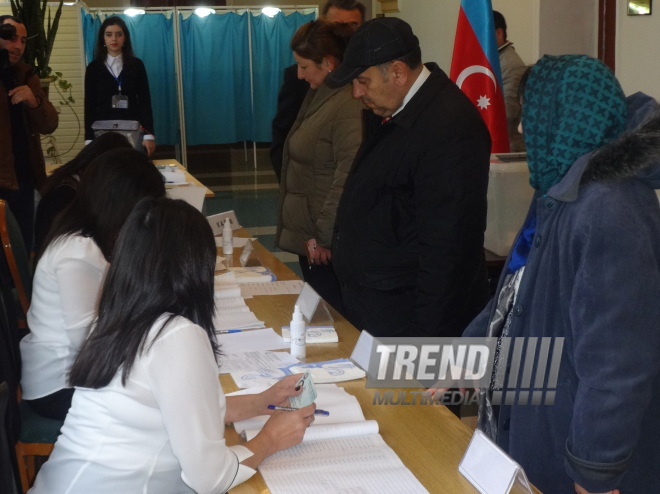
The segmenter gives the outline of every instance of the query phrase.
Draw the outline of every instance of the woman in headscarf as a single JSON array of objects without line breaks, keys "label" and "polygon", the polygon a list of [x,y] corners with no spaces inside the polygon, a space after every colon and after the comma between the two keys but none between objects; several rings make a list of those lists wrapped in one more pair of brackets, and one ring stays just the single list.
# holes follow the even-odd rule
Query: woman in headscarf
[{"label": "woman in headscarf", "polygon": [[[479,426],[525,469],[531,482],[546,494],[660,492],[660,481],[655,480],[655,470],[660,463],[660,421],[656,420],[660,403],[660,208],[653,188],[660,186],[660,115],[626,134],[626,127],[657,105],[650,98],[632,97],[627,102],[616,78],[604,64],[585,55],[545,56],[531,69],[524,89],[522,123],[532,184],[536,191],[529,213],[509,256],[495,297],[463,335],[499,338],[491,387],[480,391]],[[555,387],[542,364],[534,368],[527,385],[511,383],[509,372],[516,367],[507,346],[515,337],[536,338],[553,337],[551,355],[562,355]],[[516,364],[525,362],[526,352],[536,352],[536,340],[530,339]]]}]

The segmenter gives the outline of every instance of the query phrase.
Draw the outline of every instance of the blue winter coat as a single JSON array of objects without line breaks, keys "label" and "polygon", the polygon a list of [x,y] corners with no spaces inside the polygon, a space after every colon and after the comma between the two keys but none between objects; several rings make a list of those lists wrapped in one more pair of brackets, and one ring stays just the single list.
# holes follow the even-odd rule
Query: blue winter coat
[{"label": "blue winter coat", "polygon": [[[585,156],[578,160],[559,183],[549,189],[547,195],[534,197],[529,214],[536,216],[536,232],[512,313],[510,337],[564,337],[565,341],[554,405],[515,405],[499,407],[497,443],[522,465],[531,481],[546,494],[574,493],[574,481],[591,492],[604,492],[618,487],[622,494],[660,493],[660,477],[657,472],[660,462],[660,209],[654,188],[660,188],[660,138],[651,136],[646,141],[634,134],[617,141],[593,157]],[[465,331],[464,336],[485,336],[493,305],[492,301]],[[660,116],[649,125],[659,134]]]}]

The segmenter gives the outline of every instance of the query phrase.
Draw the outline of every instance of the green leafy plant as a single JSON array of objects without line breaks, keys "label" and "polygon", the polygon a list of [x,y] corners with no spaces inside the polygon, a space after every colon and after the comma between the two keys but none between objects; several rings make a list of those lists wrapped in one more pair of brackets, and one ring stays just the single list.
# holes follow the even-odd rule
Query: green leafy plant
[{"label": "green leafy plant", "polygon": [[75,100],[72,94],[72,84],[67,80],[62,78],[62,72],[56,72],[51,74],[51,88],[54,88],[59,97],[59,104],[62,106],[68,106],[72,112],[77,122],[77,133],[76,137],[68,149],[63,152],[58,152],[56,144],[56,138],[52,135],[47,135],[42,138],[47,143],[46,148],[47,155],[53,159],[57,159],[71,151],[75,146],[81,134],[81,124],[80,119],[73,105]]},{"label": "green leafy plant", "polygon": [[39,77],[43,79],[50,77],[52,70],[49,63],[55,39],[58,29],[64,0],[60,0],[55,14],[51,18],[51,10],[46,0],[11,0],[11,7],[13,15],[21,19],[25,24],[28,36],[24,58],[27,63],[35,67]]}]

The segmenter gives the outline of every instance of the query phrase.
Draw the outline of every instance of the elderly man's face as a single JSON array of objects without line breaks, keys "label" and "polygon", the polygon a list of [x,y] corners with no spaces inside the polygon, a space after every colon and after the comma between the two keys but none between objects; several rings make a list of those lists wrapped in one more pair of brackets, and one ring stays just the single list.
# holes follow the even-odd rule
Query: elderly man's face
[{"label": "elderly man's face", "polygon": [[341,9],[333,6],[328,9],[325,17],[329,22],[336,23],[341,23],[348,24],[353,31],[357,30],[363,23],[362,15],[358,9],[349,10]]},{"label": "elderly man's face", "polygon": [[377,115],[383,117],[389,117],[402,105],[405,94],[402,94],[395,82],[389,65],[387,71],[384,75],[379,68],[375,66],[368,68],[352,81],[353,87],[353,97],[361,99],[365,106],[370,109]]},{"label": "elderly man's face", "polygon": [[24,53],[27,39],[27,32],[25,26],[10,19],[5,19],[4,24],[11,24],[15,26],[16,30],[16,35],[13,39],[9,40],[0,39],[0,49],[6,49],[9,53],[9,61],[11,65],[15,65],[20,59]]}]

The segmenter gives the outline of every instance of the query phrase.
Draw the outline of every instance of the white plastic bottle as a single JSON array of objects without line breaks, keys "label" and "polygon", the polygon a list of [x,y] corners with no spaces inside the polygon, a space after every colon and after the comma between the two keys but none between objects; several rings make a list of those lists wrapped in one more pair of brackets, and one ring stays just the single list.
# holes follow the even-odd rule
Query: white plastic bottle
[{"label": "white plastic bottle", "polygon": [[295,307],[292,319],[290,323],[290,333],[291,355],[301,361],[304,361],[306,357],[306,325],[301,311],[298,305],[295,305]]},{"label": "white plastic bottle", "polygon": [[222,247],[224,255],[229,255],[233,254],[233,233],[230,221],[226,219],[223,225],[222,236]]}]

